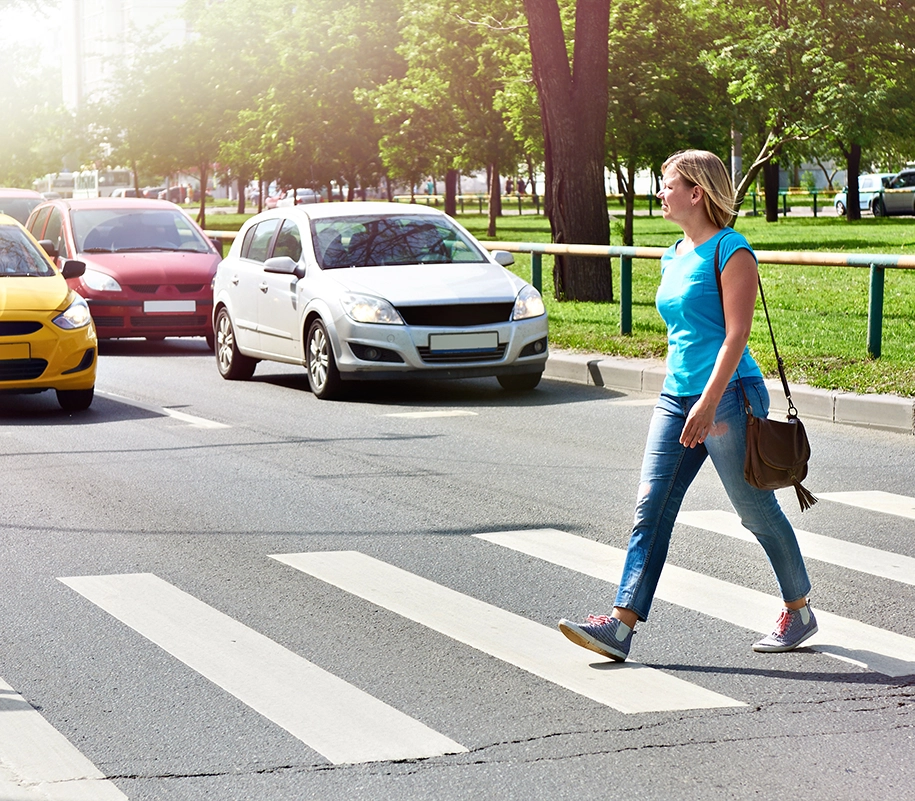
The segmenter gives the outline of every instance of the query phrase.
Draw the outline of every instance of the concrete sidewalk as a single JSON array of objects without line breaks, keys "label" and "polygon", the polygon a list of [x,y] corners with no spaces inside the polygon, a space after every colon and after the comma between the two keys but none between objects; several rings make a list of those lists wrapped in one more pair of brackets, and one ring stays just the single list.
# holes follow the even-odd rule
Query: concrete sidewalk
[{"label": "concrete sidewalk", "polygon": [[[915,399],[888,395],[859,395],[854,393],[819,389],[800,384],[789,384],[792,398],[802,419],[817,419],[836,423],[881,429],[911,435],[915,434]],[[628,392],[659,393],[665,376],[664,361],[634,359],[551,350],[544,374],[548,378],[564,380]],[[766,383],[772,399],[772,409],[776,411],[784,407],[781,380],[767,378]]]}]

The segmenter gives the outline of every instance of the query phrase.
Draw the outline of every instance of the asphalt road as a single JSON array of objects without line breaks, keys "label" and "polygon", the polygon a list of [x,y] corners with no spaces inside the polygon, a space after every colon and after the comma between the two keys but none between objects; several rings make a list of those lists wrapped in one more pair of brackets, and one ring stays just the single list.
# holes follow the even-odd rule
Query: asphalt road
[{"label": "asphalt road", "polygon": [[808,488],[828,497],[802,516],[790,490],[781,496],[807,551],[820,632],[808,647],[786,655],[755,654],[749,647],[778,617],[774,581],[759,545],[741,539],[713,469],[703,468],[685,503],[652,617],[636,634],[630,663],[616,666],[564,640],[555,621],[610,611],[630,522],[652,398],[548,379],[526,396],[502,392],[495,380],[369,386],[345,403],[316,401],[300,368],[261,364],[251,382],[224,382],[202,340],[108,343],[102,350],[96,402],[86,415],[66,416],[50,394],[0,399],[3,558],[0,591],[0,800],[361,799],[915,799],[915,441],[909,436],[809,421],[814,456]]}]

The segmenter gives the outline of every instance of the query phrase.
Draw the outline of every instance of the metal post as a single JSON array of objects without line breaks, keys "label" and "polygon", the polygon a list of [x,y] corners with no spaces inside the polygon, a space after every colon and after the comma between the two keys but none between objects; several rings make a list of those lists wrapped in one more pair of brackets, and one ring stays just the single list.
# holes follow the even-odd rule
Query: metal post
[{"label": "metal post", "polygon": [[817,198],[818,194],[815,190],[812,194],[813,198],[813,215],[816,219],[818,210],[817,207]]},{"label": "metal post", "polygon": [[542,253],[531,253],[531,259],[532,279],[531,284],[540,292],[542,292]]},{"label": "metal post", "polygon": [[628,256],[621,256],[620,260],[621,266],[620,293],[620,333],[623,335],[631,335],[632,331],[632,258]]},{"label": "metal post", "polygon": [[878,359],[881,355],[882,329],[884,298],[885,268],[871,263],[870,270],[869,303],[868,310],[868,329],[867,352],[869,357]]}]

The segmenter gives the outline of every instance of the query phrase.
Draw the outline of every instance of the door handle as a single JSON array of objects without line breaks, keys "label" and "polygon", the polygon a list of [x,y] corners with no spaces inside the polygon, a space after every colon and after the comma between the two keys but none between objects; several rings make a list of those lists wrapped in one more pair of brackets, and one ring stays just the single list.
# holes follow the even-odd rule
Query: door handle
[{"label": "door handle", "polygon": [[259,289],[265,294],[268,290],[268,285],[266,282],[262,282],[259,286]]}]

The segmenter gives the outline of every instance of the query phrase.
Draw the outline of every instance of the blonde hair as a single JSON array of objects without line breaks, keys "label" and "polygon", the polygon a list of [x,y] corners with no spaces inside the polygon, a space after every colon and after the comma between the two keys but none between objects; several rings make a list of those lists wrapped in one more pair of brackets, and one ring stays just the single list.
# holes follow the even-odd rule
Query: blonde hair
[{"label": "blonde hair", "polygon": [[730,177],[721,159],[713,153],[701,150],[684,150],[673,154],[662,164],[662,173],[672,166],[689,185],[701,187],[704,191],[703,195],[706,212],[711,220],[721,228],[729,226],[738,213],[735,207],[735,191]]}]

